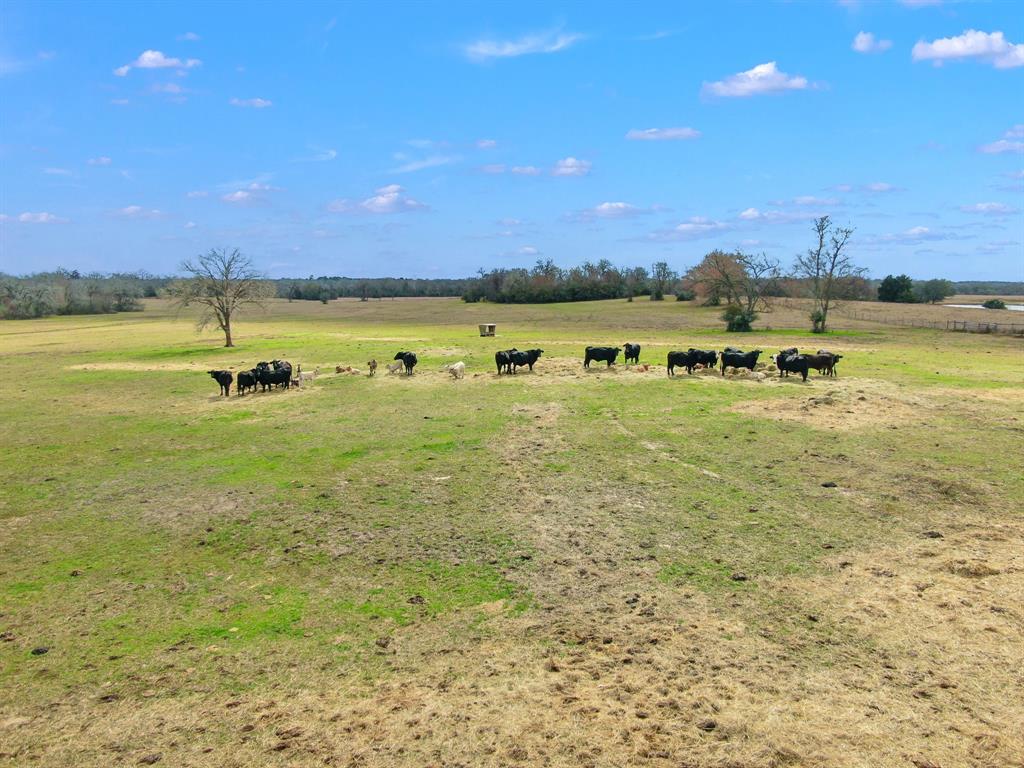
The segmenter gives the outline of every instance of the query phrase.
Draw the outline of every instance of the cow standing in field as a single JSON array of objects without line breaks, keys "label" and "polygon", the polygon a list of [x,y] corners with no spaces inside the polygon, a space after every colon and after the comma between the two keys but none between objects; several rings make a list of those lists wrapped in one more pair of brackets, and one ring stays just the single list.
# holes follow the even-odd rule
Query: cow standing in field
[{"label": "cow standing in field", "polygon": [[223,396],[229,396],[230,389],[233,379],[233,374],[227,370],[208,370],[209,375],[217,381],[220,387],[220,394]]},{"label": "cow standing in field", "polygon": [[517,367],[528,366],[530,371],[533,372],[533,367],[544,351],[541,349],[530,349],[532,350],[521,351],[513,350],[508,353],[510,363],[511,373],[515,374]]},{"label": "cow standing in field", "polygon": [[827,350],[818,350],[816,354],[823,356],[830,356],[832,359],[831,365],[825,368],[825,374],[834,377],[838,377],[834,367],[843,356],[838,354],[833,353]]},{"label": "cow standing in field", "polygon": [[641,348],[639,344],[626,343],[623,347],[624,356],[624,360],[627,365],[631,362],[635,364],[639,364],[639,359]]},{"label": "cow standing in field", "polygon": [[753,371],[762,350],[755,350],[749,353],[745,353],[738,351],[728,351],[735,348],[729,348],[721,354],[721,372],[724,377],[726,367],[743,368]]},{"label": "cow standing in field", "polygon": [[418,361],[417,356],[412,352],[404,352],[404,351],[396,354],[394,358],[396,361],[401,360],[404,366],[406,375],[409,376],[413,375],[413,370]]},{"label": "cow standing in field", "polygon": [[775,363],[779,370],[779,376],[787,375],[790,373],[797,373],[801,375],[803,381],[807,381],[808,373],[810,368],[807,355],[799,354],[795,348],[780,351],[775,357]]},{"label": "cow standing in field", "polygon": [[499,376],[503,373],[513,374],[511,356],[518,351],[515,347],[509,350],[499,351],[495,353],[495,362],[497,367],[497,371]]},{"label": "cow standing in field", "polygon": [[236,389],[238,396],[244,395],[247,390],[251,390],[255,394],[257,382],[257,371],[255,368],[247,371],[240,371],[237,376]]},{"label": "cow standing in field", "polygon": [[264,392],[277,386],[282,386],[287,390],[290,386],[292,375],[291,365],[280,361],[273,361],[274,368],[270,363],[262,361],[256,365],[256,377]]},{"label": "cow standing in field", "polygon": [[713,368],[717,362],[717,352],[713,351],[707,351],[690,348],[687,352],[675,351],[668,352],[667,366],[668,376],[674,376],[674,367],[685,367],[688,374],[692,374],[693,369],[698,365]]},{"label": "cow standing in field", "polygon": [[591,361],[605,361],[609,368],[615,363],[617,356],[622,350],[617,347],[598,347],[588,346],[585,350],[584,368],[589,369]]}]

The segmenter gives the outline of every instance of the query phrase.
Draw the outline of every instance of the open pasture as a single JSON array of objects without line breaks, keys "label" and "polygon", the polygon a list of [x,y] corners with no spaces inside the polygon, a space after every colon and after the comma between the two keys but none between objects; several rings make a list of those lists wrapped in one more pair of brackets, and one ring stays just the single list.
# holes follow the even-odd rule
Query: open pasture
[{"label": "open pasture", "polygon": [[[0,475],[0,765],[337,766],[1024,766],[1024,519],[1024,350],[1019,338],[896,328],[835,316],[837,331],[822,339],[805,332],[805,311],[780,307],[752,334],[724,334],[716,310],[648,300],[506,307],[429,299],[318,304],[280,302],[240,320],[232,350],[153,300],[142,314],[5,322],[0,328],[3,447]],[[840,351],[839,378],[740,380],[710,374],[665,376],[667,351],[730,345],[772,353],[789,346]],[[209,369],[243,369],[276,357],[322,374],[297,390],[219,397]],[[649,370],[582,366],[583,346],[639,342]],[[408,348],[420,357],[413,377],[333,374],[335,365],[361,368]],[[534,373],[497,377],[493,352],[511,347],[545,349]],[[440,366],[465,361],[466,377],[456,381]],[[497,322],[497,338],[478,337],[482,322]]]}]

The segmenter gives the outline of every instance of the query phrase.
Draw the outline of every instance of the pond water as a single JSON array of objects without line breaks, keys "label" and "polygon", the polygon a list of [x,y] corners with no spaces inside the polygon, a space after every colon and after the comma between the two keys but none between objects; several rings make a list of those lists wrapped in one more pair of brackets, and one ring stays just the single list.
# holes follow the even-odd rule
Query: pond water
[{"label": "pond water", "polygon": [[[983,308],[981,304],[946,304],[942,306],[961,308],[966,308],[979,309]],[[1019,311],[1024,311],[1024,304],[1014,304],[1006,303],[1006,310]]]}]

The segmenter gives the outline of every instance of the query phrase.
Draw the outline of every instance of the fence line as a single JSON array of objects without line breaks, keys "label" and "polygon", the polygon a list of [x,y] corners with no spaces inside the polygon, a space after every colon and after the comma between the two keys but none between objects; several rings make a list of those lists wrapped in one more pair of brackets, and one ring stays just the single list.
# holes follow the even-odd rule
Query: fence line
[{"label": "fence line", "polygon": [[[837,307],[832,307],[831,312],[836,315],[850,319],[861,320],[879,324],[960,332],[995,334],[1024,335],[1024,324],[957,320],[928,320],[903,316],[895,316],[864,312]],[[806,308],[783,301],[784,306],[797,310]]]}]

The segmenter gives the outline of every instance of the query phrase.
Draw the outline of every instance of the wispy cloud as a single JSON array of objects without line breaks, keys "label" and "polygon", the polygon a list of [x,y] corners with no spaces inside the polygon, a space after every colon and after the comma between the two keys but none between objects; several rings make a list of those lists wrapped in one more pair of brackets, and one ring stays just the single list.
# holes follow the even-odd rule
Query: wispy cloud
[{"label": "wispy cloud", "polygon": [[243,108],[249,108],[262,109],[271,107],[273,104],[272,100],[257,97],[244,99],[233,97],[228,102],[230,105]]},{"label": "wispy cloud", "polygon": [[209,192],[202,190],[197,190],[193,191],[189,191],[185,196],[190,199],[195,199],[204,198],[208,197]]},{"label": "wispy cloud", "polygon": [[763,94],[778,93],[791,90],[804,90],[812,87],[806,77],[789,75],[779,70],[775,61],[770,61],[756,66],[751,69],[728,77],[721,81],[705,82],[702,89],[702,94],[726,98],[736,97],[740,98]]},{"label": "wispy cloud", "polygon": [[405,195],[403,187],[396,184],[391,184],[377,189],[374,195],[361,201],[353,201],[346,199],[338,199],[328,203],[327,210],[336,213],[354,213],[387,214],[422,211],[430,209],[427,205]]},{"label": "wispy cloud", "polygon": [[584,38],[582,34],[561,31],[556,29],[528,35],[512,40],[482,39],[465,45],[463,49],[465,55],[471,60],[479,62],[500,58],[511,58],[529,54],[552,53],[567,49]]},{"label": "wispy cloud", "polygon": [[492,139],[480,139],[476,141],[476,146],[480,149],[491,149],[497,147],[497,142]]},{"label": "wispy cloud", "polygon": [[915,226],[900,232],[866,236],[862,242],[866,245],[884,245],[888,244],[911,245],[926,242],[970,239],[969,236],[958,234],[954,232],[935,230],[925,226]]},{"label": "wispy cloud", "polygon": [[652,213],[654,209],[640,207],[621,201],[604,202],[592,207],[570,214],[567,218],[572,221],[579,221],[583,222],[597,220],[618,220],[631,218]]},{"label": "wispy cloud", "polygon": [[122,218],[133,219],[146,219],[157,218],[163,215],[159,209],[147,209],[138,205],[131,205],[114,211],[114,215]]},{"label": "wispy cloud", "polygon": [[0,56],[0,77],[4,77],[17,74],[33,68],[41,63],[55,58],[56,54],[52,51],[39,51],[33,58],[25,59],[17,59],[4,56]]},{"label": "wispy cloud", "polygon": [[873,33],[861,31],[855,37],[851,46],[854,51],[865,54],[880,53],[890,49],[893,41],[885,39],[876,39]]},{"label": "wispy cloud", "polygon": [[68,219],[60,217],[48,212],[24,212],[15,216],[0,215],[0,221],[15,221],[19,223],[36,224],[46,224],[67,223]]},{"label": "wispy cloud", "polygon": [[414,172],[425,169],[447,165],[460,159],[455,156],[434,155],[426,158],[416,160],[412,160],[388,171],[388,173],[398,174]]},{"label": "wispy cloud", "polygon": [[48,167],[43,169],[43,173],[47,175],[65,176],[69,177],[74,175],[72,171],[68,169],[64,168],[56,167]]},{"label": "wispy cloud", "polygon": [[935,66],[941,66],[945,61],[966,60],[971,59],[991,63],[997,70],[1024,66],[1024,44],[1011,44],[1001,31],[989,33],[968,29],[958,36],[938,39],[931,42],[920,41],[915,44],[912,50],[912,56],[915,61],[932,61]]},{"label": "wispy cloud", "polygon": [[507,167],[503,164],[497,163],[487,164],[480,166],[480,171],[485,174],[496,175],[505,173]]},{"label": "wispy cloud", "polygon": [[967,205],[963,205],[959,208],[961,212],[998,216],[1004,216],[1017,213],[1019,209],[1006,204],[994,202],[986,202]]},{"label": "wispy cloud", "polygon": [[183,60],[175,57],[169,57],[157,50],[146,50],[135,60],[114,70],[114,74],[120,77],[124,77],[133,69],[149,69],[174,68],[185,70],[196,67],[201,65],[201,60],[192,58]]},{"label": "wispy cloud", "polygon": [[98,156],[100,157],[91,158],[87,160],[88,165],[93,166],[108,166],[112,164],[112,158],[105,156]]},{"label": "wispy cloud", "polygon": [[515,175],[534,176],[542,175],[543,171],[539,168],[531,165],[526,166],[513,166],[510,170],[511,173]]},{"label": "wispy cloud", "polygon": [[703,217],[692,217],[670,229],[662,229],[648,234],[645,239],[649,241],[660,242],[689,241],[710,237],[732,228],[727,223]]},{"label": "wispy cloud", "polygon": [[701,135],[700,131],[689,127],[672,127],[666,128],[631,129],[626,133],[625,139],[633,141],[657,141],[680,140],[689,140],[699,138]]},{"label": "wispy cloud", "polygon": [[338,155],[337,150],[328,148],[324,149],[310,146],[309,149],[313,154],[308,156],[296,158],[295,162],[327,162],[335,160]]},{"label": "wispy cloud", "polygon": [[978,147],[978,151],[985,154],[1024,153],[1024,124],[1017,124],[1006,131],[1001,139]]},{"label": "wispy cloud", "polygon": [[177,36],[177,41],[182,41],[195,42],[201,39],[197,33],[193,32],[187,32]]},{"label": "wispy cloud", "polygon": [[551,172],[553,176],[568,177],[577,177],[589,175],[592,166],[591,162],[587,160],[581,160],[574,157],[568,157],[557,161]]}]

